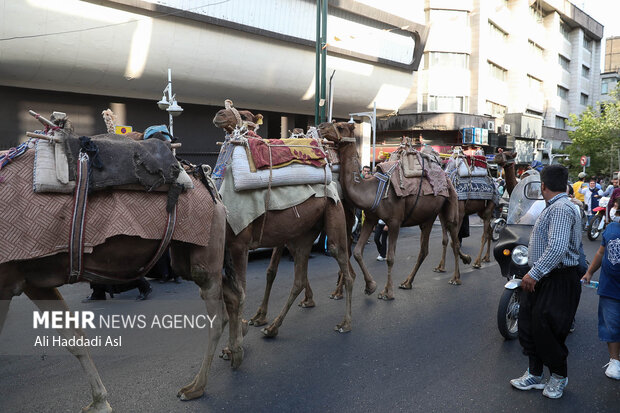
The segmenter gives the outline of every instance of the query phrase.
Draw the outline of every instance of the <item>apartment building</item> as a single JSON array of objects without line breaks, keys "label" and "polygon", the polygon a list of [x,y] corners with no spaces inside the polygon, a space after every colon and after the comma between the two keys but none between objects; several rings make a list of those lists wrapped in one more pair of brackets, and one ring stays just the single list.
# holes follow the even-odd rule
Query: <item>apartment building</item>
[{"label": "apartment building", "polygon": [[443,146],[471,140],[468,129],[481,130],[473,142],[487,146],[487,153],[499,146],[517,149],[520,163],[528,163],[536,157],[549,156],[550,150],[559,151],[568,141],[566,131],[569,114],[582,112],[587,106],[600,100],[600,63],[603,26],[567,0],[424,0],[425,23],[431,26],[422,65],[416,78],[418,103],[416,112],[400,111],[398,116],[384,121],[382,135],[386,140],[393,139],[400,133],[416,136],[420,133],[433,144]]}]

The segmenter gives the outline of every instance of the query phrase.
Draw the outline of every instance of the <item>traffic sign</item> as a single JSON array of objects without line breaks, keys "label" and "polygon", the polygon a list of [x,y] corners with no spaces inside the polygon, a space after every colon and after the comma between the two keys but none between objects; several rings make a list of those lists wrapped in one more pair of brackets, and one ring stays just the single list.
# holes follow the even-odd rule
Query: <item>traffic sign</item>
[{"label": "traffic sign", "polygon": [[131,132],[132,132],[132,127],[130,126],[116,126],[115,129],[115,133],[118,134],[127,134]]},{"label": "traffic sign", "polygon": [[588,157],[586,156],[581,156],[580,161],[581,166],[586,166],[586,165],[588,161]]}]

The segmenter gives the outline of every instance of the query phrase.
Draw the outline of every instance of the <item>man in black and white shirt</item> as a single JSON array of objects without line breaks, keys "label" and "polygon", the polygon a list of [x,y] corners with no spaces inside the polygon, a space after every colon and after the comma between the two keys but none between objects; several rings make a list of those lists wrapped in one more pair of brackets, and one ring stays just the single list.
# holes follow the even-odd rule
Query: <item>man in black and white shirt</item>
[{"label": "man in black and white shirt", "polygon": [[[537,219],[530,238],[528,262],[532,269],[523,277],[521,288],[519,323],[519,339],[525,353],[529,358],[529,368],[522,377],[511,380],[512,386],[521,390],[543,389],[543,395],[550,398],[560,398],[568,381],[567,374],[567,361],[568,351],[565,342],[578,306],[581,292],[580,278],[578,270],[581,235],[580,217],[566,193],[568,170],[560,165],[548,165],[541,172],[541,191],[547,205]],[[549,367],[551,376],[548,382],[544,382],[543,366]]]}]

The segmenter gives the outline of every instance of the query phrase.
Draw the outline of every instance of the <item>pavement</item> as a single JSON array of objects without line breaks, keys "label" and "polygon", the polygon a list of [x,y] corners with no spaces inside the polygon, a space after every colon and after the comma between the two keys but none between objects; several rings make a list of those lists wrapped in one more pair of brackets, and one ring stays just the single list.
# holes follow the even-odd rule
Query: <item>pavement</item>
[{"label": "pavement", "polygon": [[[597,297],[594,290],[584,288],[576,318],[576,331],[568,337],[569,359],[569,383],[563,398],[551,401],[536,390],[523,392],[510,387],[509,379],[520,376],[528,366],[518,341],[505,341],[498,331],[496,321],[497,307],[505,283],[494,260],[477,270],[461,265],[462,286],[448,285],[453,269],[453,259],[447,261],[447,273],[435,273],[431,270],[439,262],[441,231],[437,225],[431,235],[431,251],[409,291],[395,289],[395,301],[387,302],[363,294],[363,281],[356,263],[352,263],[358,274],[353,297],[353,332],[341,335],[332,329],[343,318],[345,302],[328,299],[336,281],[337,265],[333,259],[317,252],[309,264],[309,276],[317,307],[305,310],[293,304],[277,338],[267,339],[253,326],[244,340],[245,358],[240,370],[232,371],[228,362],[216,358],[210,371],[206,394],[198,400],[182,402],[175,397],[179,388],[189,383],[199,369],[206,344],[207,330],[188,329],[154,330],[123,330],[123,347],[93,351],[93,358],[109,394],[109,401],[116,412],[268,412],[275,411],[316,412],[400,411],[413,412],[524,412],[556,410],[566,412],[618,412],[620,382],[607,378],[602,367],[608,360],[607,348],[597,337]],[[32,347],[32,312],[35,308],[24,295],[13,300],[4,330],[0,336],[0,412],[76,412],[90,402],[90,388],[78,362],[66,352]],[[153,281],[153,292],[148,301],[135,302],[136,289],[104,302],[80,303],[90,293],[87,283],[59,288],[72,310],[89,310],[101,314],[142,314],[149,318],[158,313],[204,314],[204,306],[192,282],[159,284]],[[252,316],[262,298],[269,254],[254,254],[248,266],[245,318]],[[394,274],[395,285],[404,280],[416,262],[419,245],[419,229],[404,228],[399,236]],[[285,303],[292,283],[293,263],[283,258],[271,296],[270,321]],[[387,263],[375,261],[377,251],[373,243],[366,246],[365,261],[381,290],[386,280]],[[481,228],[472,224],[472,236],[464,240],[464,250],[473,256],[478,251]],[[592,258],[599,244],[584,237],[585,252]]]}]

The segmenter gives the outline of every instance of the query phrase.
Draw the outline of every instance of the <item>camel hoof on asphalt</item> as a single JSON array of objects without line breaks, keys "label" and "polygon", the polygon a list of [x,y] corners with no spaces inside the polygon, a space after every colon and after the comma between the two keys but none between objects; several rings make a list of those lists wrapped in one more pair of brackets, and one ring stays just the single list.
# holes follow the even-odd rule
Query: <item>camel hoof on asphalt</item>
[{"label": "camel hoof on asphalt", "polygon": [[451,279],[449,282],[449,284],[454,285],[461,285],[461,280],[459,279]]},{"label": "camel hoof on asphalt", "polygon": [[343,295],[341,294],[332,294],[328,297],[331,299],[335,300],[339,300],[343,299]]},{"label": "camel hoof on asphalt", "polygon": [[342,325],[338,325],[333,329],[337,332],[342,333],[346,333],[351,331],[352,330],[350,326],[347,326],[343,324]]},{"label": "camel hoof on asphalt", "polygon": [[412,285],[410,284],[405,283],[401,283],[399,286],[400,289],[409,290],[413,289],[412,288]]},{"label": "camel hoof on asphalt", "polygon": [[107,401],[105,400],[104,400],[97,403],[93,402],[91,403],[87,406],[82,408],[81,411],[84,413],[110,413],[113,411],[111,407]]},{"label": "camel hoof on asphalt", "polygon": [[472,267],[476,269],[480,269],[481,268],[481,264],[479,263],[476,263],[472,264]]},{"label": "camel hoof on asphalt", "polygon": [[248,324],[257,327],[259,327],[264,325],[267,324],[267,320],[266,317],[256,317],[258,318],[254,318],[249,321]]},{"label": "camel hoof on asphalt", "polygon": [[369,295],[373,294],[376,290],[377,286],[376,282],[373,281],[370,285],[367,284],[365,290],[364,289],[365,294]]},{"label": "camel hoof on asphalt", "polygon": [[230,351],[228,347],[224,348],[223,348],[220,355],[218,356],[222,359],[227,361],[230,360],[231,351]]},{"label": "camel hoof on asphalt", "polygon": [[190,391],[186,391],[180,390],[177,396],[181,401],[186,401],[195,399],[200,397],[204,394],[204,390],[200,391],[201,390]]},{"label": "camel hoof on asphalt", "polygon": [[490,258],[486,257],[488,258],[483,258],[483,260],[481,261],[489,263],[490,262]]},{"label": "camel hoof on asphalt", "polygon": [[469,265],[470,264],[472,260],[471,261],[471,256],[467,255],[463,257],[462,260],[465,265]]},{"label": "camel hoof on asphalt", "polygon": [[441,273],[445,272],[445,269],[443,268],[437,267],[433,269],[434,272],[438,272]]},{"label": "camel hoof on asphalt", "polygon": [[378,294],[377,298],[381,300],[388,301],[394,300],[394,298],[393,296],[389,296],[388,294],[387,294],[382,293]]},{"label": "camel hoof on asphalt", "polygon": [[261,331],[265,336],[266,337],[272,338],[277,336],[278,332],[278,329],[274,327],[269,327],[261,329]]},{"label": "camel hoof on asphalt", "polygon": [[308,301],[301,301],[298,305],[299,307],[304,308],[310,308],[315,307],[315,302],[312,300]]},{"label": "camel hoof on asphalt", "polygon": [[233,369],[237,369],[241,366],[244,356],[244,352],[243,348],[239,348],[238,350],[231,352],[231,368]]}]

